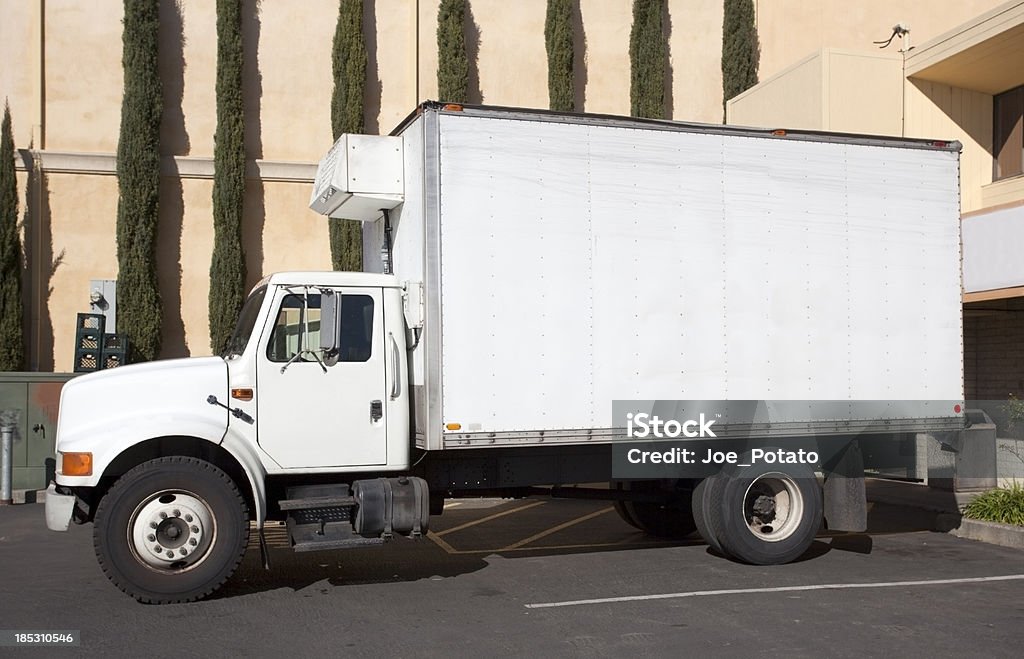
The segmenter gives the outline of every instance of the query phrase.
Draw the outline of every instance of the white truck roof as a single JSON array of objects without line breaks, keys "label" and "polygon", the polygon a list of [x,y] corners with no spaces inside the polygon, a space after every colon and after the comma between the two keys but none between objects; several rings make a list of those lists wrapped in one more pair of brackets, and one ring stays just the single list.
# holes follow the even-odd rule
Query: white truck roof
[{"label": "white truck roof", "polygon": [[400,288],[401,284],[395,276],[384,274],[343,271],[289,271],[270,274],[263,278],[256,286],[268,285],[320,286],[389,287]]}]

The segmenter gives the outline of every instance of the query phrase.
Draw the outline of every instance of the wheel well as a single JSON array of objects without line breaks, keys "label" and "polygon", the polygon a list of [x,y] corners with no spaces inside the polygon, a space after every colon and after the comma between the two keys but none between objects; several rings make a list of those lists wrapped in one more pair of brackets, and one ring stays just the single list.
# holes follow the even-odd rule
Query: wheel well
[{"label": "wheel well", "polygon": [[168,436],[151,439],[128,448],[116,457],[108,466],[96,487],[87,492],[78,492],[79,497],[89,505],[88,521],[91,521],[98,503],[117,479],[139,464],[155,458],[173,456],[184,456],[197,458],[213,464],[225,472],[235,483],[246,500],[251,520],[255,518],[255,505],[253,493],[247,476],[243,468],[229,452],[213,442],[189,436]]}]

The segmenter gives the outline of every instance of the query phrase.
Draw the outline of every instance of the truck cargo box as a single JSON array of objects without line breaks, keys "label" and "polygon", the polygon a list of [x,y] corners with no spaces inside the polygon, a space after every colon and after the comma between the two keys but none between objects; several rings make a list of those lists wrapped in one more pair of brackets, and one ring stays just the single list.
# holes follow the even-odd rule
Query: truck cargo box
[{"label": "truck cargo box", "polygon": [[383,217],[364,223],[364,269],[384,272],[389,250],[394,273],[409,284],[407,317],[411,326],[410,374],[416,445],[429,449],[544,443],[606,442],[613,435],[612,400],[635,399],[924,402],[911,417],[957,418],[951,407],[928,405],[927,401],[962,401],[963,381],[958,169],[959,143],[753,129],[505,109],[424,105],[395,131],[402,143],[404,201]]}]

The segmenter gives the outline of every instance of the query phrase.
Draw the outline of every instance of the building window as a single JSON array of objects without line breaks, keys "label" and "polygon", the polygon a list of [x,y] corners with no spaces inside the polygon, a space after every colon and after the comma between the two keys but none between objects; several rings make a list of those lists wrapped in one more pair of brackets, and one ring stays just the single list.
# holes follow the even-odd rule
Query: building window
[{"label": "building window", "polygon": [[1024,174],[1024,110],[1024,85],[994,96],[993,103],[993,181]]}]

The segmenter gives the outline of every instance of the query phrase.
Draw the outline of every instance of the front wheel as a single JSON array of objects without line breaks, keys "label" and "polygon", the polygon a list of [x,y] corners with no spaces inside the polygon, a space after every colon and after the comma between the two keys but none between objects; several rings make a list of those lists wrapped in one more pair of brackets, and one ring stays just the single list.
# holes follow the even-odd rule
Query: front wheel
[{"label": "front wheel", "polygon": [[99,503],[95,516],[94,546],[101,568],[116,586],[139,601],[150,603],[190,602],[205,597],[223,584],[237,568],[248,543],[248,512],[246,503],[234,482],[219,467],[195,458],[176,456],[151,460],[132,469],[119,479]]}]

